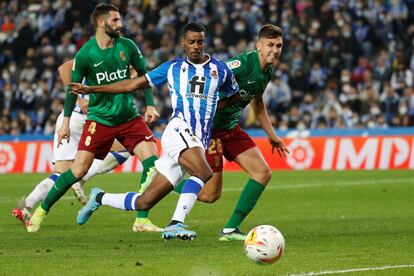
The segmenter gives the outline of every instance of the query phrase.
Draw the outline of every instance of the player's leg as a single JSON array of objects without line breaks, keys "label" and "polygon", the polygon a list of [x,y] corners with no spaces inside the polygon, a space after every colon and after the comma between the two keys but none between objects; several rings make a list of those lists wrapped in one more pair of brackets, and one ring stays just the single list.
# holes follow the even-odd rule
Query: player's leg
[{"label": "player's leg", "polygon": [[260,151],[257,147],[253,147],[239,154],[235,159],[235,160],[250,176],[241,193],[235,208],[224,228],[222,231],[220,239],[224,241],[231,240],[244,240],[245,235],[239,231],[239,227],[247,215],[251,212],[262,193],[265,187],[270,180],[271,176],[271,172],[269,167]]},{"label": "player's leg", "polygon": [[85,127],[79,140],[78,151],[74,162],[71,168],[59,176],[54,185],[41,205],[36,210],[28,224],[26,225],[28,232],[38,232],[44,218],[56,201],[60,199],[69,188],[80,179],[86,175],[96,155],[98,159],[104,158],[108,152],[115,138],[116,129],[98,123],[93,121],[86,121]]},{"label": "player's leg", "polygon": [[48,193],[54,185],[56,180],[60,174],[70,168],[75,158],[79,140],[82,132],[86,116],[78,113],[74,114],[70,124],[71,133],[69,142],[66,140],[62,141],[62,144],[58,147],[57,139],[58,140],[57,130],[61,127],[63,119],[63,111],[58,117],[56,121],[56,126],[54,135],[53,152],[52,160],[54,165],[54,171],[51,175],[40,182],[28,196],[19,203],[18,208],[13,210],[13,215],[20,219],[19,214],[23,214],[24,223],[27,223],[31,216],[29,210],[33,208],[37,203],[45,199]]},{"label": "player's leg", "polygon": [[92,164],[87,174],[79,181],[82,187],[83,187],[86,182],[93,177],[97,175],[106,173],[111,171],[117,167],[125,162],[130,156],[129,152],[116,140],[112,144],[110,151],[103,160],[95,159]]},{"label": "player's leg", "polygon": [[[134,153],[142,163],[143,169],[140,181],[140,185],[141,187],[139,191],[142,194],[147,188],[151,180],[152,175],[155,168],[155,162],[158,158],[157,153],[157,147],[155,142],[151,141],[143,141],[134,146]],[[163,229],[153,224],[148,218],[149,214],[149,210],[141,210],[136,213],[136,218],[133,224],[132,228],[134,232],[161,232]],[[147,177],[149,178],[147,182]]]},{"label": "player's leg", "polygon": [[[196,235],[196,232],[182,229],[183,236],[177,228],[183,228],[185,219],[191,210],[197,198],[198,194],[206,182],[211,178],[213,173],[205,157],[205,151],[202,143],[188,128],[186,123],[180,119],[174,118],[169,124],[165,130],[161,142],[164,151],[168,152],[170,159],[177,163],[183,170],[188,172],[191,176],[185,183],[181,192],[174,214],[170,223],[164,230],[163,237],[167,239],[176,237],[193,239]],[[175,186],[178,182],[170,182]],[[173,227],[174,231],[168,231]],[[160,170],[160,172],[165,173]]]},{"label": "player's leg", "polygon": [[17,207],[13,209],[12,214],[14,216],[18,219],[25,223],[30,219],[31,215],[31,211],[37,203],[45,199],[48,193],[55,183],[56,180],[62,171],[68,170],[74,161],[57,161],[54,166],[55,170],[51,175],[39,182],[28,196],[24,198],[19,202]]}]

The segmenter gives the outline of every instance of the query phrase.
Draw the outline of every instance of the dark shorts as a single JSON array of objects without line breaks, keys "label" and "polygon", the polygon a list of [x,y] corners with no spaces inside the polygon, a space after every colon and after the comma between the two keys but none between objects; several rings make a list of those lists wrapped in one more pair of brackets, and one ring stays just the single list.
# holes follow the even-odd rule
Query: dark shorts
[{"label": "dark shorts", "polygon": [[232,161],[241,153],[251,148],[256,147],[255,143],[247,133],[238,125],[231,130],[225,131],[213,131],[212,136],[209,147],[206,151],[206,157],[209,164],[213,172],[221,172],[223,169],[223,155],[228,161]]},{"label": "dark shorts", "polygon": [[100,159],[104,159],[116,138],[128,151],[132,156],[134,147],[142,141],[155,142],[154,136],[141,116],[138,116],[132,120],[116,126],[107,126],[87,119],[78,146],[78,151],[82,150],[95,153],[95,158]]}]

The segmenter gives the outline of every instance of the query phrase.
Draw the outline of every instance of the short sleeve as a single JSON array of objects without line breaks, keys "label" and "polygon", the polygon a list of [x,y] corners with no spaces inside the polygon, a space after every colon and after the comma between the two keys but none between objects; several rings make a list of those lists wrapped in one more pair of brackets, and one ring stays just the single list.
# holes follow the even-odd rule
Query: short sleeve
[{"label": "short sleeve", "polygon": [[232,71],[227,65],[224,65],[225,74],[225,78],[223,83],[221,91],[224,92],[224,96],[229,97],[239,91],[239,86],[236,80]]},{"label": "short sleeve", "polygon": [[173,61],[168,61],[163,63],[151,71],[146,74],[145,75],[149,83],[152,87],[159,87],[161,86],[168,81],[168,72],[170,68]]}]

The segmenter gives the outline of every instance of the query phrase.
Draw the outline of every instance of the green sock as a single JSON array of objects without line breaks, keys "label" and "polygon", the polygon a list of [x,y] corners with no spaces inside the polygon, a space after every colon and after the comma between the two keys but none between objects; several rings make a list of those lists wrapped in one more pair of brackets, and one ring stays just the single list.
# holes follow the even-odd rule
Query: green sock
[{"label": "green sock", "polygon": [[256,181],[252,179],[249,179],[240,195],[239,199],[234,210],[225,227],[226,228],[235,228],[239,226],[245,218],[252,210],[263,191],[265,186]]},{"label": "green sock", "polygon": [[181,194],[181,192],[183,188],[185,183],[188,179],[183,179],[174,189],[175,192],[179,194]]},{"label": "green sock", "polygon": [[53,205],[59,200],[72,185],[78,181],[78,180],[73,174],[70,168],[69,170],[60,175],[55,182],[54,186],[51,189],[41,205],[42,209],[43,209],[48,212]]},{"label": "green sock", "polygon": [[[148,171],[151,170],[149,169],[155,166],[154,162],[159,158],[155,155],[152,156],[142,161],[143,170],[141,178],[140,183],[144,183],[146,180]],[[148,218],[149,214],[149,211],[138,211],[136,215],[137,218]]]}]

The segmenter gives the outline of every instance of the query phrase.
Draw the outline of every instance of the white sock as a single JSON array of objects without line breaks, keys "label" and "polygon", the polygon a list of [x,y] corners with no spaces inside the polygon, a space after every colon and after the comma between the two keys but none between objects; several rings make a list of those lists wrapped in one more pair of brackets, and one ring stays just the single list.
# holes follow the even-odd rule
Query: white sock
[{"label": "white sock", "polygon": [[104,160],[101,160],[95,159],[92,164],[88,172],[82,179],[83,183],[80,181],[83,187],[84,183],[94,176],[98,175],[99,174],[107,173],[126,161],[129,158],[130,154],[126,151],[115,152],[111,151],[107,155]]},{"label": "white sock", "polygon": [[197,177],[191,176],[185,183],[181,192],[172,220],[179,221],[183,223],[186,217],[190,212],[194,205],[197,200],[198,194],[204,185],[203,181]]},{"label": "white sock", "polygon": [[59,177],[60,173],[53,173],[53,174],[43,180],[39,183],[37,185],[34,189],[27,197],[25,200],[25,204],[28,208],[32,209],[37,203],[45,199],[47,195],[55,183],[56,179]]},{"label": "white sock", "polygon": [[111,206],[111,207],[123,210],[136,210],[135,206],[135,202],[139,195],[141,194],[133,192],[127,192],[129,193],[122,194],[104,193],[104,194],[101,200],[101,205]]}]

